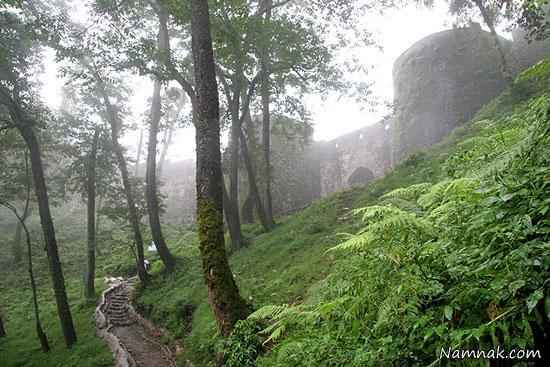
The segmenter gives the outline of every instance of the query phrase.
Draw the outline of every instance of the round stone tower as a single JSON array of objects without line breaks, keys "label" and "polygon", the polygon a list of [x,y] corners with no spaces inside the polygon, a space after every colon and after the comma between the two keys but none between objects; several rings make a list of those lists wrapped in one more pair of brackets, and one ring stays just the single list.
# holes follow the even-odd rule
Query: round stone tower
[{"label": "round stone tower", "polygon": [[[392,164],[395,165],[414,152],[437,143],[453,129],[467,121],[486,103],[499,94],[507,84],[500,71],[499,55],[490,34],[484,31],[477,24],[470,27],[443,31],[429,36],[417,42],[400,56],[395,63],[393,68],[395,117],[391,130],[392,144]],[[509,54],[511,47],[511,42],[501,38],[501,43]]]}]

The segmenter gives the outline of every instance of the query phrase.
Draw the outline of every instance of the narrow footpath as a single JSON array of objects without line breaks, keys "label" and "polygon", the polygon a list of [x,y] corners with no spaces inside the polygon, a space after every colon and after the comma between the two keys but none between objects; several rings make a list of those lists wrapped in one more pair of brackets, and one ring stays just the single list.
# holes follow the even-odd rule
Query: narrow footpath
[{"label": "narrow footpath", "polygon": [[114,355],[116,367],[176,367],[174,355],[168,346],[164,345],[160,340],[161,333],[148,321],[135,312],[130,302],[130,295],[134,281],[119,278],[109,278],[108,283],[109,287],[104,293],[95,314],[98,335],[106,341]]}]

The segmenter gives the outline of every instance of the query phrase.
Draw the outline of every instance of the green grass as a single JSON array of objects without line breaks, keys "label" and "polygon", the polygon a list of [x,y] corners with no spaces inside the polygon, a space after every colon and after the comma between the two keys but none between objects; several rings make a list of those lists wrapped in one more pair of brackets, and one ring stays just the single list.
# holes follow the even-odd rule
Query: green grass
[{"label": "green grass", "polygon": [[[242,295],[257,309],[270,304],[317,305],[325,296],[324,290],[332,277],[342,275],[357,265],[352,256],[327,250],[342,242],[341,233],[354,233],[365,226],[359,218],[350,214],[352,209],[364,207],[378,202],[380,196],[394,189],[424,182],[436,183],[449,178],[450,169],[457,170],[451,174],[459,177],[493,167],[449,165],[449,159],[463,152],[470,139],[493,136],[496,130],[507,127],[507,116],[523,108],[530,99],[549,89],[550,75],[547,71],[550,61],[538,65],[519,78],[515,88],[508,90],[481,110],[472,122],[456,129],[442,142],[425,151],[416,153],[387,175],[366,185],[339,192],[317,201],[300,213],[277,220],[277,227],[271,233],[263,233],[259,225],[249,225],[242,227],[250,246],[230,256],[230,263]],[[44,328],[50,340],[52,351],[46,355],[41,352],[35,334],[26,269],[7,268],[0,270],[0,302],[8,336],[0,341],[1,365],[11,366],[112,366],[112,358],[104,342],[96,337],[92,317],[94,305],[83,303],[80,276],[83,258],[82,244],[78,239],[82,234],[65,231],[67,248],[62,248],[62,259],[73,259],[65,267],[71,304],[79,341],[71,350],[65,349],[57,317],[44,258],[36,262],[42,280],[40,301]],[[198,366],[213,366],[223,346],[208,304],[201,270],[196,233],[173,226],[165,226],[164,230],[171,248],[178,258],[178,268],[174,274],[165,275],[159,260],[153,262],[153,278],[150,286],[142,290],[135,301],[138,308],[155,322],[169,330],[173,337],[183,342],[185,352],[179,357],[180,363],[189,358]],[[103,274],[129,274],[135,269],[125,243],[129,242],[129,234],[123,231],[115,231],[107,238],[102,240],[103,255],[98,259],[98,278]],[[275,352],[265,354],[263,359],[266,365],[277,365]],[[524,135],[519,132],[505,143],[510,147]],[[502,161],[508,152],[498,150],[493,162]],[[490,126],[483,122],[489,119],[501,121],[499,126]],[[298,343],[284,346],[288,351],[299,347]],[[318,353],[330,354],[332,350],[319,350]],[[318,335],[320,344],[324,335]]]},{"label": "green grass", "polygon": [[[261,233],[261,229],[256,225],[244,227],[244,232],[250,243],[248,247],[231,256],[230,263],[241,292],[256,308],[271,304],[314,304],[320,297],[321,290],[331,274],[345,272],[347,261],[340,255],[325,252],[342,241],[339,233],[353,233],[364,226],[359,219],[350,215],[351,209],[363,207],[375,203],[381,195],[394,189],[424,182],[435,183],[448,178],[449,168],[444,165],[448,158],[464,150],[464,146],[460,144],[471,138],[492,133],[483,123],[475,123],[487,119],[498,119],[524,107],[527,101],[548,89],[550,79],[547,74],[539,73],[536,85],[528,82],[533,80],[531,76],[519,78],[515,87],[506,91],[498,98],[481,110],[472,122],[456,129],[440,143],[425,151],[416,153],[387,175],[363,187],[354,188],[337,193],[316,202],[300,213],[284,218],[279,218],[277,227],[271,233]],[[180,360],[189,359],[199,366],[214,365],[214,360],[222,348],[206,298],[197,251],[197,239],[192,233],[182,236],[174,232],[170,241],[176,254],[185,260],[176,274],[165,277],[158,271],[152,286],[145,289],[137,300],[139,307],[158,323],[169,329],[176,338],[183,340],[185,352]],[[191,322],[189,314],[182,310],[194,309]],[[537,68],[545,69],[548,63]]]},{"label": "green grass", "polygon": [[[95,335],[95,323],[92,317],[96,305],[81,302],[81,285],[73,281],[68,284],[68,290],[73,318],[77,332],[78,342],[70,349],[66,349],[56,312],[53,296],[50,292],[42,292],[40,296],[41,318],[44,330],[48,337],[51,349],[50,353],[43,353],[36,335],[31,293],[25,283],[19,283],[21,288],[11,288],[3,287],[0,301],[4,305],[3,312],[7,337],[0,340],[0,365],[8,367],[22,366],[45,367],[105,367],[113,365],[113,358],[105,343]],[[25,279],[18,278],[20,282],[24,282]]]}]

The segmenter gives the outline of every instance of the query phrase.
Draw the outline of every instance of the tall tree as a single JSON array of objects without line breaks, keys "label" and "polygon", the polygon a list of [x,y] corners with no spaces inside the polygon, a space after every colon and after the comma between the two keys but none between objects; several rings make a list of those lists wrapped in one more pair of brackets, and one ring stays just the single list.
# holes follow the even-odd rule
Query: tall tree
[{"label": "tall tree", "polygon": [[210,27],[208,0],[191,0],[192,47],[197,100],[196,119],[197,165],[196,179],[197,193],[197,217],[199,233],[199,243],[204,277],[208,291],[208,298],[221,333],[228,336],[237,321],[246,317],[249,312],[249,307],[240,295],[228,262],[225,249],[223,229],[223,201],[220,141],[219,101]]},{"label": "tall tree", "polygon": [[[262,123],[262,139],[264,166],[265,192],[265,219],[269,228],[274,225],[272,202],[272,194],[271,185],[272,181],[271,164],[271,127],[270,100],[271,96],[270,89],[270,60],[269,43],[265,42],[260,48],[261,82]],[[262,11],[264,14],[264,30],[268,30],[271,20],[272,10],[273,4],[272,0],[264,0],[262,6]]]},{"label": "tall tree", "polygon": [[[37,288],[34,274],[32,258],[32,245],[29,231],[22,216],[18,212],[16,208],[8,202],[0,199],[0,205],[1,205],[9,209],[14,215],[23,228],[25,235],[27,247],[27,252],[28,270],[32,294],[33,296],[33,306],[36,330],[41,346],[43,352],[49,352],[50,348],[47,337],[43,330],[40,318],[39,305],[38,303]],[[27,207],[30,201],[31,179],[29,172],[27,153],[25,153],[25,170],[27,179],[26,188],[26,202],[25,207]]]},{"label": "tall tree", "polygon": [[160,154],[157,172],[158,179],[161,179],[165,162],[167,157],[169,148],[173,141],[173,137],[181,116],[181,113],[186,102],[185,96],[180,89],[173,87],[166,90],[166,113],[165,115],[166,127],[164,131],[162,142],[162,149]]},{"label": "tall tree", "polygon": [[250,154],[248,147],[247,140],[244,134],[241,129],[241,139],[243,160],[244,160],[248,177],[249,186],[250,194],[252,200],[256,207],[256,211],[259,219],[264,228],[270,228],[271,224],[267,216],[267,212],[264,208],[260,195],[255,174],[255,172]]},{"label": "tall tree", "polygon": [[87,158],[86,172],[87,210],[87,265],[85,285],[85,297],[90,300],[95,298],[95,267],[96,260],[95,256],[96,252],[96,177],[97,153],[100,134],[100,129],[96,127],[92,140],[91,149]]},{"label": "tall tree", "polygon": [[15,127],[25,142],[29,152],[35,192],[49,265],[58,313],[66,345],[70,347],[76,342],[77,338],[66,292],[64,279],[49,202],[48,191],[45,178],[39,141],[34,130],[41,125],[48,114],[38,101],[33,89],[33,83],[28,79],[33,66],[41,63],[37,60],[40,56],[36,47],[39,34],[31,33],[28,29],[36,29],[30,24],[25,24],[18,14],[8,11],[0,10],[1,23],[5,25],[0,33],[0,40],[4,50],[0,54],[2,69],[0,76],[0,108],[4,109],[9,117],[8,126]]},{"label": "tall tree", "polygon": [[74,23],[66,23],[65,26],[67,35],[62,43],[55,44],[59,59],[68,61],[69,65],[64,68],[64,72],[72,76],[74,80],[80,80],[83,88],[90,94],[96,96],[100,103],[101,115],[110,127],[111,145],[119,169],[128,210],[128,220],[131,226],[133,234],[137,273],[142,284],[146,284],[149,277],[145,268],[144,243],[141,231],[140,220],[133,187],[124,148],[120,142],[120,138],[124,128],[124,111],[125,89],[123,84],[120,80],[120,72],[122,68],[121,53],[114,46],[120,41],[117,34],[111,34],[99,24],[92,32]]},{"label": "tall tree", "polygon": [[[12,249],[14,263],[19,264],[22,260],[22,247],[21,245],[23,228],[22,224],[18,221],[16,225],[16,229],[13,242]],[[29,203],[29,205],[25,205],[23,212],[21,216],[23,223],[30,217],[32,210]]]},{"label": "tall tree", "polygon": [[94,73],[98,89],[103,101],[107,119],[111,127],[111,141],[122,179],[128,210],[128,215],[130,223],[132,227],[134,238],[134,244],[136,251],[136,265],[139,278],[142,284],[146,284],[148,280],[148,276],[145,267],[144,243],[141,231],[138,213],[128,170],[127,162],[124,153],[124,149],[119,141],[120,131],[122,126],[122,122],[116,110],[112,104],[108,95],[103,81],[97,72]]},{"label": "tall tree", "polygon": [[[157,144],[158,134],[162,113],[162,103],[161,94],[162,80],[155,75],[153,96],[151,106],[147,162],[146,173],[146,195],[149,221],[153,240],[159,255],[167,271],[173,271],[175,264],[175,260],[168,248],[164,237],[162,231],[160,219],[157,183]],[[163,6],[160,6],[158,12],[159,24],[158,48],[161,53],[165,53],[167,48],[167,30],[163,29],[167,24],[168,15]]]}]

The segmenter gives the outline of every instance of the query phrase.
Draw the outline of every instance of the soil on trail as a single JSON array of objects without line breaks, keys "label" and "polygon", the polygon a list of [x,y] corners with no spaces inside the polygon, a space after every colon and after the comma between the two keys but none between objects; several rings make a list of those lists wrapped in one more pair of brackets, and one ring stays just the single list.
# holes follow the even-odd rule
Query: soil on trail
[{"label": "soil on trail", "polygon": [[146,321],[136,314],[130,304],[130,297],[131,285],[128,281],[122,280],[117,280],[117,282],[110,291],[106,292],[104,301],[100,308],[105,316],[105,320],[107,324],[107,331],[118,339],[118,343],[123,350],[127,352],[128,356],[127,366],[135,367],[175,367],[176,365],[171,351],[167,346],[163,345],[159,339],[162,334],[158,331],[153,329],[152,325],[148,325]]}]

